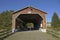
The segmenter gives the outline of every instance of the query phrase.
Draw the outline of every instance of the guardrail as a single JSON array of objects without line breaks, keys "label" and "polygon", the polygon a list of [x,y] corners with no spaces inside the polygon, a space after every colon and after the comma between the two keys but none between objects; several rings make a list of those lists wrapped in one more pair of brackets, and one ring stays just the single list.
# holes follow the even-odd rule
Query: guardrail
[{"label": "guardrail", "polygon": [[12,34],[12,31],[11,30],[3,29],[5,30],[0,30],[0,39],[2,40]]},{"label": "guardrail", "polygon": [[47,34],[48,33],[54,36],[55,37],[60,39],[60,33],[56,31],[52,30],[47,30]]}]

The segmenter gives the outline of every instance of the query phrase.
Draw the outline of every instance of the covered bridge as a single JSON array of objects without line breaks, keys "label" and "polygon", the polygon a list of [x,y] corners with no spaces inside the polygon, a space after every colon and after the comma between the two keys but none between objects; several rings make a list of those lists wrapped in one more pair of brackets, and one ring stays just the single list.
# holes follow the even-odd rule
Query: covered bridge
[{"label": "covered bridge", "polygon": [[[44,32],[46,32],[46,12],[44,12],[40,10],[33,7],[27,7],[25,8],[24,8],[13,13],[12,18],[12,32],[16,32],[14,31],[19,30],[21,31],[22,30],[26,31],[24,30],[38,30]],[[32,23],[33,25],[33,27],[29,28],[27,25],[28,23]]]}]

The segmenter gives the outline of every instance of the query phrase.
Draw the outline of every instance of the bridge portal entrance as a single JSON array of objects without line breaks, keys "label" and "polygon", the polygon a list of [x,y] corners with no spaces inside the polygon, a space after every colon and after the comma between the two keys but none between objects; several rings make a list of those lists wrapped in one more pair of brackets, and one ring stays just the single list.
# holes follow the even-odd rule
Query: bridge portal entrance
[{"label": "bridge portal entrance", "polygon": [[41,25],[40,25],[42,20],[44,19],[39,15],[37,14],[20,14],[16,19],[16,28],[14,29],[24,30],[22,31],[31,30],[39,30],[39,29]]}]

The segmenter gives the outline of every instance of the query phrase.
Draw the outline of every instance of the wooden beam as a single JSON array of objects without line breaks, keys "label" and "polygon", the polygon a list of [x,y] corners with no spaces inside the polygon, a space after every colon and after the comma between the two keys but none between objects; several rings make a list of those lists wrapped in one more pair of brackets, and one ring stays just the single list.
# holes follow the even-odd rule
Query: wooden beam
[{"label": "wooden beam", "polygon": [[25,22],[18,18],[17,19],[17,20],[23,23],[25,23]]}]

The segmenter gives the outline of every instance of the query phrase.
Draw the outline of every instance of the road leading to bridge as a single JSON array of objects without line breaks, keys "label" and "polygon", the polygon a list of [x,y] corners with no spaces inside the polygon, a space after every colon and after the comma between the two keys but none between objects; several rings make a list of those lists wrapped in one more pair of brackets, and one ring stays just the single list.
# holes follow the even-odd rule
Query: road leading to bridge
[{"label": "road leading to bridge", "polygon": [[16,32],[16,33],[12,35],[7,38],[3,39],[6,40],[56,40],[54,37],[46,33],[43,33],[39,31],[25,31],[21,32]]}]

